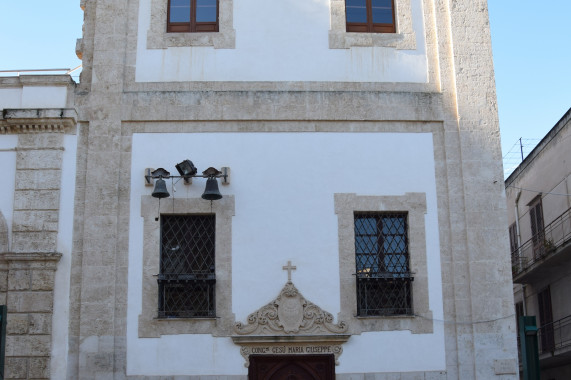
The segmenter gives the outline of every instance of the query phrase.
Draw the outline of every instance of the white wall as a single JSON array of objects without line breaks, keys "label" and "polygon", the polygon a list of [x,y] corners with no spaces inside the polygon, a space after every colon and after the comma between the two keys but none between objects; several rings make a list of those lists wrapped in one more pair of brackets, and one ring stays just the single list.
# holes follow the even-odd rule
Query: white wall
[{"label": "white wall", "polygon": [[352,82],[413,82],[424,83],[428,81],[426,51],[421,0],[411,0],[413,25],[417,38],[417,50],[399,50],[392,48],[357,47],[349,49],[330,49],[328,39],[330,27],[330,15],[329,0],[246,0],[234,1],[234,28],[236,32],[236,49],[215,49],[211,47],[181,47],[150,50],[146,48],[147,34],[151,18],[151,0],[140,0],[139,10],[138,39],[136,66],[136,82],[194,81],[321,81]]},{"label": "white wall", "polygon": [[0,88],[0,109],[15,108],[66,108],[67,92],[67,86],[22,86],[24,87],[10,88]]},{"label": "white wall", "polygon": [[[340,311],[338,235],[337,217],[334,211],[334,193],[356,193],[362,195],[401,195],[407,192],[425,192],[427,197],[426,225],[430,307],[436,320],[442,320],[442,296],[433,143],[431,133],[199,133],[195,134],[133,134],[132,159],[127,340],[127,371],[129,375],[171,375],[246,374],[238,348],[227,338],[213,338],[207,335],[182,335],[139,339],[137,329],[138,316],[141,312],[143,220],[140,216],[141,195],[150,195],[152,188],[143,186],[143,172],[146,167],[163,167],[176,174],[175,164],[187,158],[191,159],[198,168],[229,166],[232,174],[230,186],[220,186],[222,194],[234,194],[236,203],[232,226],[233,311],[238,321],[245,321],[248,315],[276,297],[287,280],[287,273],[281,269],[290,259],[297,268],[291,279],[307,299],[335,315]],[[434,334],[412,334],[408,331],[368,333],[352,337],[345,346],[337,373],[438,370],[445,369],[444,337],[441,322],[434,323]],[[192,186],[177,185],[176,197],[200,197],[205,183],[197,179]],[[383,360],[369,358],[373,351],[383,350]]]},{"label": "white wall", "polygon": [[70,286],[71,260],[73,237],[74,207],[76,172],[77,135],[64,135],[64,148],[62,170],[62,181],[60,197],[60,205],[57,247],[58,252],[62,254],[55,276],[54,299],[54,309],[52,325],[52,340],[51,379],[66,379],[66,373],[68,353],[68,341]]},{"label": "white wall", "polygon": [[8,234],[9,248],[11,245],[11,236],[13,216],[13,208],[15,184],[16,162],[16,149],[18,141],[18,135],[0,135],[0,167],[2,171],[2,180],[0,188],[0,210],[5,218],[8,229]]}]

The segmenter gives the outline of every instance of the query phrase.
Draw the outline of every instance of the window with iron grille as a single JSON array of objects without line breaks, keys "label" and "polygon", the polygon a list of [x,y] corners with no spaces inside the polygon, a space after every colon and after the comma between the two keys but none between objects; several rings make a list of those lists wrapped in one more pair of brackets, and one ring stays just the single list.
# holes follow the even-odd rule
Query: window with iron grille
[{"label": "window with iron grille", "polygon": [[160,272],[158,276],[159,295],[158,318],[180,318],[215,317],[215,215],[161,215],[161,237]]},{"label": "window with iron grille", "polygon": [[412,314],[412,278],[409,266],[407,213],[354,213],[357,295],[357,316],[408,315]]}]

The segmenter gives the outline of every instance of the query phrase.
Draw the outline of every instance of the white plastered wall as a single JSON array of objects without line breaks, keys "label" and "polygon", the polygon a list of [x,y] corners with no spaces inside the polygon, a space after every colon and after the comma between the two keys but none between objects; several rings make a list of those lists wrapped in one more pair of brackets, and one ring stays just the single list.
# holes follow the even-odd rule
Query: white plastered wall
[{"label": "white plastered wall", "polygon": [[263,0],[246,0],[234,1],[234,26],[236,33],[236,49],[216,49],[212,47],[172,47],[165,49],[147,49],[147,34],[151,17],[151,0],[141,0],[139,7],[136,68],[136,82],[198,81],[272,81],[399,82],[426,83],[428,79],[426,48],[421,0],[411,0],[413,26],[416,36],[416,50],[401,50],[383,47],[355,47],[348,49],[330,49],[328,39],[330,27],[330,0],[284,0],[279,2]]},{"label": "white plastered wall", "polygon": [[8,249],[11,245],[11,236],[13,216],[13,209],[15,182],[16,164],[16,149],[18,141],[18,135],[0,135],[0,160],[2,171],[2,184],[0,187],[0,210],[5,219],[8,231]]},{"label": "white plastered wall", "polygon": [[[340,312],[338,230],[333,193],[356,193],[362,195],[401,195],[407,192],[424,192],[427,200],[426,235],[430,306],[435,320],[442,321],[442,294],[433,143],[430,133],[200,133],[196,134],[134,134],[132,148],[131,200],[127,336],[127,375],[234,375],[247,373],[239,348],[228,338],[214,338],[209,335],[167,335],[160,338],[138,338],[138,317],[141,312],[143,220],[140,216],[141,195],[150,195],[152,188],[143,185],[143,169],[163,167],[176,174],[175,164],[189,157],[198,168],[229,166],[232,174],[230,186],[220,186],[221,193],[235,195],[235,215],[232,221],[232,309],[238,321],[245,321],[248,315],[276,297],[287,280],[287,273],[281,269],[290,259],[297,268],[291,279],[307,299],[335,315]],[[345,346],[336,373],[432,371],[445,369],[444,335],[441,322],[434,322],[434,334],[412,334],[408,331],[374,332],[351,337]],[[176,197],[200,197],[205,183],[198,178],[191,186],[177,185]],[[383,355],[382,361],[369,357],[381,351]]]},{"label": "white plastered wall", "polygon": [[55,276],[54,297],[54,308],[52,324],[52,352],[50,373],[53,379],[62,379],[66,378],[68,354],[68,339],[71,261],[73,238],[74,209],[76,170],[77,135],[65,135],[64,140],[64,150],[62,168],[62,180],[60,198],[59,223],[57,247],[58,252],[62,254]]},{"label": "white plastered wall", "polygon": [[16,87],[0,88],[0,109],[15,108],[66,108],[67,92],[68,90],[66,86],[23,86],[21,87]]}]

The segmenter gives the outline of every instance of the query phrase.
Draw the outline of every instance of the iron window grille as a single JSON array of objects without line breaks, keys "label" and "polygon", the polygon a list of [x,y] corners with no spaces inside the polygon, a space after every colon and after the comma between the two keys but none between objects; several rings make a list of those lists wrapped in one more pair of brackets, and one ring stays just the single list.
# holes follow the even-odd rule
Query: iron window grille
[{"label": "iron window grille", "polygon": [[408,243],[407,213],[354,213],[355,231],[356,276],[357,300],[357,316],[366,316],[412,315],[412,284],[413,278],[410,273]]},{"label": "iron window grille", "polygon": [[160,270],[158,277],[159,297],[158,318],[182,318],[215,317],[215,215],[161,215],[161,237]]}]

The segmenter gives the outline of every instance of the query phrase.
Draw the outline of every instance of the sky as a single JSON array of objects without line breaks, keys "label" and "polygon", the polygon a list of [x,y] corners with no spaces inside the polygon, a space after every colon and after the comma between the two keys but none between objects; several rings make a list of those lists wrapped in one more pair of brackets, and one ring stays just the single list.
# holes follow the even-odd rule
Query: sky
[{"label": "sky", "polygon": [[[529,0],[488,0],[492,38],[501,135],[505,170],[521,162],[519,139],[522,139],[524,153],[528,153],[555,124],[571,106],[571,8],[571,0],[549,0],[541,2]],[[73,69],[82,63],[75,55],[75,40],[81,37],[83,13],[79,6],[81,0],[31,0],[27,1],[9,0],[0,0],[0,70],[63,68]],[[79,71],[71,74],[77,82]],[[0,72],[0,76],[9,74]]]}]

